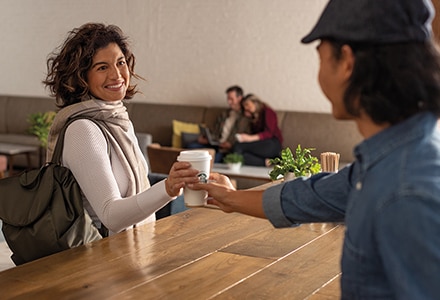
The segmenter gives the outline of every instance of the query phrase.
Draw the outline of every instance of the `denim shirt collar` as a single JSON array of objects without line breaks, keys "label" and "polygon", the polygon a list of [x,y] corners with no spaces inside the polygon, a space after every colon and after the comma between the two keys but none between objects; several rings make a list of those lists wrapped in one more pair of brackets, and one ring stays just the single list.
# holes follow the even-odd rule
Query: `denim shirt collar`
[{"label": "denim shirt collar", "polygon": [[402,122],[387,128],[375,135],[365,140],[356,146],[354,150],[354,154],[358,163],[361,167],[362,173],[391,152],[415,139],[419,138],[425,134],[434,130],[437,125],[437,118],[433,113],[427,112],[417,114]]}]

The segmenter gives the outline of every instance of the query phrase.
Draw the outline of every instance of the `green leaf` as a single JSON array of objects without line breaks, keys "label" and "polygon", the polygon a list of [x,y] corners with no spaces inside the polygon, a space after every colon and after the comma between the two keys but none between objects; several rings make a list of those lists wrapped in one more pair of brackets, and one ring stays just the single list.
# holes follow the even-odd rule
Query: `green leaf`
[{"label": "green leaf", "polygon": [[287,172],[293,172],[297,177],[304,176],[312,175],[320,172],[321,168],[318,158],[311,155],[311,152],[316,148],[305,148],[303,150],[299,144],[295,150],[295,156],[293,156],[291,149],[288,147],[282,150],[279,157],[273,158],[269,162],[274,166],[272,170],[269,174],[272,180],[277,180],[280,176],[284,176]]},{"label": "green leaf", "polygon": [[30,114],[27,119],[27,120],[30,125],[28,129],[28,133],[35,135],[39,140],[43,148],[47,148],[47,140],[50,129],[56,114],[54,111],[50,111],[42,113],[41,112]]},{"label": "green leaf", "polygon": [[225,164],[226,163],[242,163],[244,162],[244,158],[242,154],[236,153],[230,153],[226,155],[223,160]]}]

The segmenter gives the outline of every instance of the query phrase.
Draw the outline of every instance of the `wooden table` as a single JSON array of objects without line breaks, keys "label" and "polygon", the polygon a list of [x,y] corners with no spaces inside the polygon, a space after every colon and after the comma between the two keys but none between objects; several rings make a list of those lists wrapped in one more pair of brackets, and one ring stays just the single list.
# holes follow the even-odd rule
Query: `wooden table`
[{"label": "wooden table", "polygon": [[275,229],[268,221],[233,213],[228,215],[216,209],[194,208],[158,221],[126,231],[91,244],[72,249],[20,266],[0,272],[0,298],[7,299],[215,299],[338,299],[340,295],[339,281],[340,273],[340,259],[344,229],[343,225],[325,223],[305,224],[296,228]]},{"label": "wooden table", "polygon": [[19,155],[26,155],[27,160],[28,168],[31,168],[31,165],[30,154],[35,152],[39,152],[39,147],[35,146],[30,146],[15,144],[4,143],[0,143],[0,154],[5,155],[6,155],[8,159],[9,171],[8,169],[9,175],[13,175],[13,162],[14,156]]}]

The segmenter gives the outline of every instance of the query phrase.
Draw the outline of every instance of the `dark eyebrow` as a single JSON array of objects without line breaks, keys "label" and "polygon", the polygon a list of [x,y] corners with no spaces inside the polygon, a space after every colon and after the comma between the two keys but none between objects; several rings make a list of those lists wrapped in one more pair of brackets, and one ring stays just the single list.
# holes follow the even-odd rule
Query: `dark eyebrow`
[{"label": "dark eyebrow", "polygon": [[105,65],[108,63],[102,62],[98,62],[94,64],[91,66],[91,69],[99,65]]},{"label": "dark eyebrow", "polygon": [[[107,65],[107,63],[105,62],[97,62],[94,64],[92,64],[91,68],[93,68],[99,65]],[[118,62],[122,60],[125,60],[125,56],[122,56],[117,59]]]}]

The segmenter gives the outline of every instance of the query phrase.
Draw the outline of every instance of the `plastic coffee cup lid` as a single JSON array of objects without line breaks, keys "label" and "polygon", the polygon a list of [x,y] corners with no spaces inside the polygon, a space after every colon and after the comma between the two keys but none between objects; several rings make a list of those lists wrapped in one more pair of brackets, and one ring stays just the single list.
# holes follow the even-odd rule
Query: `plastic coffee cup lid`
[{"label": "plastic coffee cup lid", "polygon": [[212,158],[208,151],[196,150],[191,150],[187,151],[181,151],[179,156],[177,158],[178,161],[196,161],[211,160]]}]

